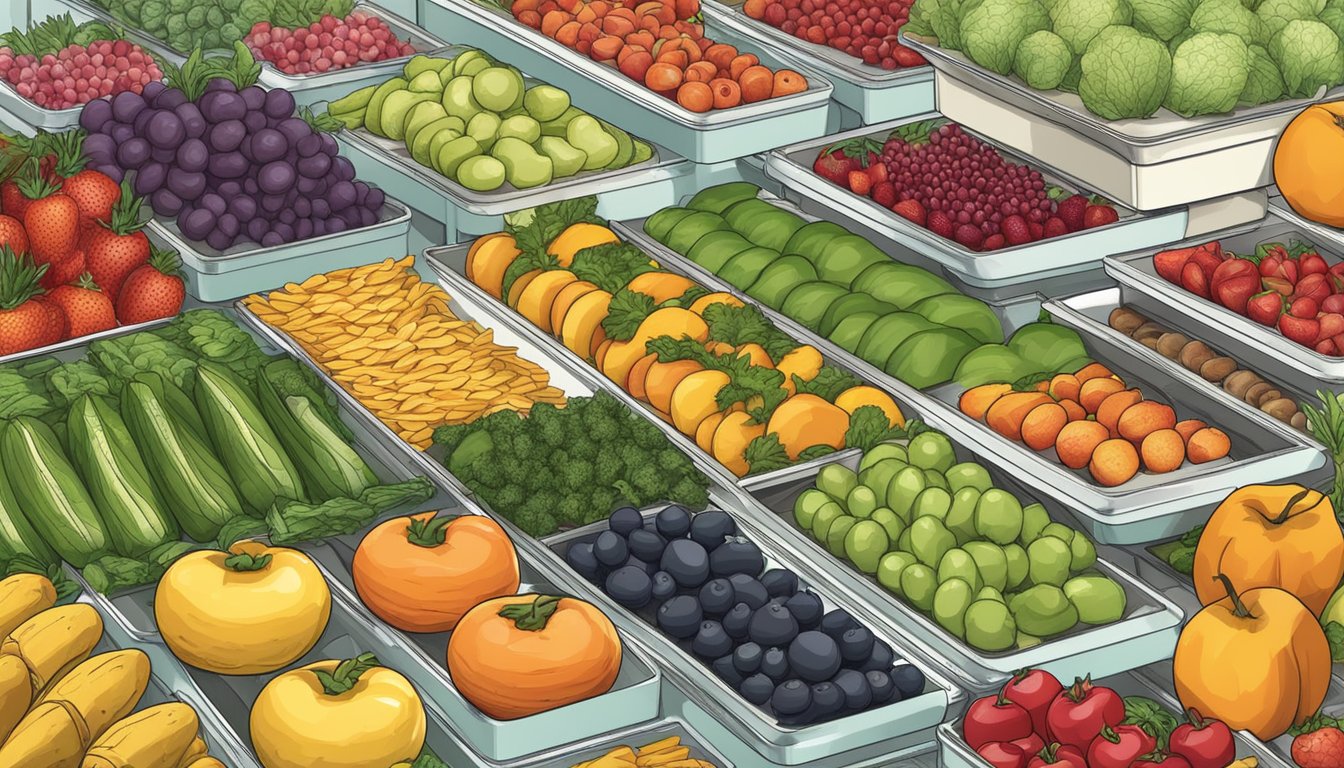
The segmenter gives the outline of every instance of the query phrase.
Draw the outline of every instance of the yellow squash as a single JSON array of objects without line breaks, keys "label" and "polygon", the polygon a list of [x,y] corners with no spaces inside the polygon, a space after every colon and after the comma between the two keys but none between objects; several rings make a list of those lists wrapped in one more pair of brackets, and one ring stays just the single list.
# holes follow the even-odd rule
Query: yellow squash
[{"label": "yellow squash", "polygon": [[176,768],[188,762],[189,751],[198,739],[199,721],[193,708],[179,702],[171,702],[142,710],[117,722],[96,740],[85,756],[81,768]]},{"label": "yellow squash", "polygon": [[18,656],[0,655],[0,745],[4,742],[16,726],[26,714],[33,701],[33,692],[29,670]]},{"label": "yellow squash", "polygon": [[34,616],[15,629],[0,645],[0,653],[19,657],[30,670],[35,694],[40,694],[88,657],[102,636],[103,626],[101,617],[93,607],[80,603],[49,608]]},{"label": "yellow squash", "polygon": [[90,741],[89,733],[80,714],[71,704],[57,701],[38,704],[27,714],[0,748],[0,768],[80,768],[81,760]]},{"label": "yellow squash", "polygon": [[41,612],[54,606],[57,597],[55,589],[50,580],[44,576],[36,574],[16,574],[0,581],[0,639],[7,636],[21,624]]},{"label": "yellow squash", "polygon": [[70,705],[81,716],[88,741],[97,740],[113,724],[130,713],[146,689],[151,669],[149,657],[138,649],[125,649],[101,654],[84,661],[46,691],[37,704],[60,702]]}]

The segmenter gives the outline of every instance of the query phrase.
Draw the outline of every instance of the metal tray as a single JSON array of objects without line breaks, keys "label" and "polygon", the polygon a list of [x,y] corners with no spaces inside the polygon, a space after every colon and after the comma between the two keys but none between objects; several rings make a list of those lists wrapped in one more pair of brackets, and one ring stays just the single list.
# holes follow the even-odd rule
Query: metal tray
[{"label": "metal tray", "polygon": [[[993,653],[977,650],[948,633],[937,622],[830,552],[797,527],[793,519],[793,503],[802,492],[814,486],[819,466],[793,472],[793,477],[770,484],[754,484],[749,492],[772,515],[761,525],[772,525],[778,536],[789,536],[809,548],[810,559],[833,580],[844,582],[886,614],[896,614],[903,626],[914,632],[976,681],[972,692],[995,691],[1020,668],[1041,668],[1063,677],[1070,677],[1085,669],[1099,677],[1122,672],[1171,656],[1184,618],[1182,609],[1102,556],[1095,568],[1124,588],[1127,604],[1124,618],[1096,628],[1082,625],[1029,649]],[[994,484],[1026,502],[1034,497],[1011,474],[987,466]],[[861,455],[858,451],[847,451],[844,455],[825,457],[857,471]],[[1053,519],[1062,519],[1060,506],[1049,500],[1044,502]],[[957,461],[981,460],[965,450],[957,450]]]},{"label": "metal tray", "polygon": [[[1109,687],[1123,697],[1140,696],[1155,700],[1179,718],[1182,708],[1169,687],[1163,687],[1144,676],[1150,667],[1132,673],[1110,676],[1095,682],[1096,685]],[[942,768],[991,768],[990,764],[977,754],[962,737],[959,727],[947,723],[939,728],[937,734]],[[1264,743],[1247,731],[1233,731],[1237,748],[1236,757],[1255,756],[1263,768],[1293,768],[1294,763],[1285,762]],[[1087,675],[1085,669],[1078,674]]]},{"label": "metal tray", "polygon": [[[621,627],[638,626],[651,652],[690,679],[686,699],[696,702],[694,707],[682,707],[681,715],[694,727],[700,728],[702,719],[723,720],[704,710],[706,702],[732,721],[725,724],[771,762],[787,765],[809,764],[834,753],[869,747],[916,734],[926,742],[933,728],[944,719],[954,689],[933,670],[924,669],[927,679],[925,692],[920,696],[815,725],[792,727],[778,724],[772,716],[749,703],[690,654],[685,643],[680,643],[656,630],[650,610],[634,613],[611,600],[596,585],[589,585],[599,604]],[[561,559],[571,545],[592,540],[607,527],[604,520],[542,540]],[[753,533],[747,536],[761,547],[768,568],[792,566],[777,559],[768,541]],[[895,636],[869,624],[879,639],[886,641],[903,660],[909,657],[902,642]],[[736,506],[733,499],[711,493],[711,508],[731,510]],[[820,594],[826,609],[848,606],[834,604],[827,594]],[[566,571],[569,582],[589,583],[574,572]],[[644,510],[647,526],[658,510]],[[811,571],[791,568],[804,576]]]},{"label": "metal tray", "polygon": [[[1176,208],[1140,215],[1119,205],[1120,220],[1112,224],[1017,246],[1011,246],[988,252],[976,252],[909,221],[871,200],[839,187],[813,172],[812,163],[823,149],[851,138],[874,137],[883,142],[896,127],[942,116],[932,111],[917,116],[792,145],[772,152],[766,157],[766,174],[778,180],[799,197],[809,199],[840,216],[842,222],[855,221],[906,248],[924,254],[973,286],[988,287],[1028,283],[1094,268],[1104,255],[1129,251],[1179,239],[1186,233],[1187,212]],[[1055,184],[1071,192],[1084,191],[1086,185],[1039,162],[1002,147],[966,127],[966,131],[988,143],[1008,159],[1040,171],[1047,184]]]},{"label": "metal tray", "polygon": [[[1158,251],[1150,249],[1109,257],[1104,260],[1105,271],[1121,286],[1120,300],[1152,318],[1203,340],[1256,370],[1270,372],[1295,390],[1313,393],[1322,388],[1337,389],[1344,385],[1344,357],[1326,356],[1283,337],[1276,329],[1261,325],[1214,302],[1200,297],[1158,275],[1153,265],[1153,255]],[[1226,251],[1249,253],[1260,243],[1301,240],[1313,243],[1328,263],[1333,264],[1344,258],[1344,243],[1323,240],[1320,229],[1310,229],[1287,219],[1281,210],[1272,207],[1264,221],[1254,226],[1227,230],[1219,235],[1173,243],[1165,249],[1194,246],[1215,240],[1221,241]]]},{"label": "metal tray", "polygon": [[1273,179],[1271,161],[1275,140],[1294,114],[1317,99],[1301,99],[1239,109],[1229,114],[1186,119],[1164,111],[1147,120],[1106,121],[1087,111],[1078,96],[1058,91],[1041,92],[977,66],[962,55],[902,34],[901,41],[920,52],[936,70],[937,108],[952,119],[1085,181],[1108,197],[1138,210],[1153,210],[1267,186]]},{"label": "metal tray", "polygon": [[187,290],[202,301],[223,302],[254,292],[268,289],[321,272],[360,265],[390,257],[400,258],[407,254],[410,225],[410,210],[388,197],[377,224],[272,247],[264,247],[248,242],[240,242],[225,252],[215,251],[203,242],[190,241],[183,237],[174,222],[152,218],[146,230],[151,239],[170,247],[179,253],[186,268]]},{"label": "metal tray", "polygon": [[[808,79],[809,88],[804,92],[723,110],[695,114],[635,83],[614,68],[600,64],[516,21],[507,11],[468,0],[421,0],[420,19],[430,31],[444,29],[529,73],[543,73],[551,84],[569,92],[574,105],[697,163],[715,163],[757,153],[775,147],[785,137],[810,137],[825,134],[832,86],[825,77],[767,48],[756,51],[763,65],[793,68]],[[734,28],[720,24],[712,16],[705,20],[706,34],[717,41],[731,43],[741,48],[750,46]]]},{"label": "metal tray", "polygon": [[706,0],[701,5],[723,25],[733,28],[760,48],[775,48],[789,51],[811,68],[824,74],[833,82],[833,99],[857,115],[863,125],[899,118],[931,110],[935,103],[932,68],[926,65],[889,71],[866,63],[837,49],[798,38],[770,25],[743,14],[741,0]]}]

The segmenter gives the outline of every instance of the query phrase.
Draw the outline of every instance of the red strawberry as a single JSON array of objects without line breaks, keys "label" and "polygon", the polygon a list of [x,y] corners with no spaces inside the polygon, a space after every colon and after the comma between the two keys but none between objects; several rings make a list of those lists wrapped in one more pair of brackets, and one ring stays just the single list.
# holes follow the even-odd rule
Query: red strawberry
[{"label": "red strawberry", "polygon": [[1067,226],[1063,220],[1057,216],[1052,216],[1044,222],[1044,238],[1050,238],[1063,236],[1069,233]]},{"label": "red strawberry", "polygon": [[80,211],[74,199],[59,192],[47,182],[40,180],[22,184],[21,189],[33,200],[24,212],[23,221],[29,240],[30,250],[36,262],[45,263],[66,257],[75,249],[79,236]]},{"label": "red strawberry", "polygon": [[985,238],[981,246],[983,251],[989,251],[996,250],[1005,246],[1006,240],[1002,233],[996,233]]},{"label": "red strawberry", "polygon": [[1279,318],[1286,310],[1284,297],[1276,291],[1268,290],[1254,295],[1248,302],[1246,310],[1247,316],[1255,322],[1268,326],[1276,326]]},{"label": "red strawberry", "polygon": [[179,272],[179,259],[172,252],[156,251],[147,263],[139,267],[128,276],[121,288],[115,303],[117,319],[125,326],[173,316],[179,312],[185,297],[185,287]]},{"label": "red strawberry", "polygon": [[1344,333],[1344,314],[1334,313],[1322,313],[1317,318],[1320,323],[1320,338],[1333,337]]},{"label": "red strawberry", "polygon": [[1079,231],[1085,227],[1085,217],[1089,202],[1087,196],[1080,194],[1074,194],[1059,203],[1056,208],[1056,214],[1064,223],[1070,232]]},{"label": "red strawberry", "polygon": [[1314,273],[1303,276],[1294,287],[1294,293],[1301,297],[1310,297],[1318,303],[1323,301],[1333,293],[1331,284],[1325,273]]},{"label": "red strawberry", "polygon": [[82,220],[86,225],[95,222],[111,222],[113,207],[123,194],[121,187],[107,175],[87,168],[78,172],[66,179],[61,186],[61,191],[74,200],[79,208]]},{"label": "red strawberry", "polygon": [[1275,276],[1291,283],[1297,283],[1301,276],[1298,261],[1291,259],[1286,259],[1281,262]]},{"label": "red strawberry", "polygon": [[1102,204],[1098,205],[1088,205],[1085,211],[1084,218],[1084,228],[1093,228],[1103,226],[1117,222],[1119,218],[1118,213],[1115,208],[1108,204]]},{"label": "red strawberry", "polygon": [[896,205],[898,200],[896,188],[891,182],[884,181],[874,185],[871,194],[874,201],[885,208],[891,208]]},{"label": "red strawberry", "polygon": [[908,199],[896,203],[892,208],[895,213],[918,225],[923,226],[927,224],[929,218],[923,205],[915,199]]},{"label": "red strawberry", "polygon": [[1301,318],[1288,314],[1279,316],[1277,325],[1280,332],[1289,339],[1304,346],[1313,348],[1320,335],[1320,323],[1315,317]]},{"label": "red strawberry", "polygon": [[814,172],[832,182],[843,186],[848,184],[848,173],[856,167],[854,160],[845,155],[843,151],[838,149],[828,153],[824,152],[819,155],[813,166]]},{"label": "red strawberry", "polygon": [[1337,768],[1344,765],[1344,730],[1340,729],[1338,721],[1324,716],[1316,716],[1294,731],[1296,735],[1291,745],[1291,756],[1300,768]]},{"label": "red strawberry", "polygon": [[110,297],[117,297],[123,283],[131,272],[148,262],[151,254],[150,242],[141,230],[140,215],[141,199],[134,196],[128,185],[123,185],[121,196],[113,209],[112,215],[107,225],[94,225],[86,235],[85,249],[87,258],[87,267],[95,282]]},{"label": "red strawberry", "polygon": [[29,248],[27,235],[21,221],[11,216],[0,214],[0,245],[8,247],[16,254],[27,253]]},{"label": "red strawberry", "polygon": [[1215,242],[1198,247],[1191,253],[1191,260],[1198,265],[1205,275],[1207,280],[1211,281],[1215,271],[1227,258],[1222,251],[1220,244]]},{"label": "red strawberry", "polygon": [[1315,318],[1319,312],[1318,304],[1313,298],[1304,296],[1292,301],[1288,312],[1295,317],[1300,318]]},{"label": "red strawberry", "polygon": [[871,190],[872,186],[872,180],[866,171],[860,170],[851,170],[848,175],[848,185],[850,190],[856,194],[863,196],[867,196]]},{"label": "red strawberry", "polygon": [[979,250],[983,242],[983,234],[979,228],[971,224],[962,224],[957,227],[954,234],[954,239],[962,245],[972,250]]},{"label": "red strawberry", "polygon": [[[1026,220],[1018,214],[1013,214],[1003,219],[999,226],[1007,244],[1012,245],[1020,245],[1032,242],[1034,238]],[[1028,750],[1029,755],[1040,750]]]},{"label": "red strawberry", "polygon": [[16,179],[9,179],[0,184],[0,208],[5,214],[21,220],[29,202],[19,189]]},{"label": "red strawberry", "polygon": [[1169,282],[1179,284],[1182,271],[1186,263],[1190,261],[1195,250],[1194,248],[1164,250],[1153,256],[1154,267],[1158,274]]},{"label": "red strawberry", "polygon": [[1329,267],[1322,256],[1316,252],[1309,252],[1299,256],[1298,261],[1301,275],[1324,274],[1329,271]]},{"label": "red strawberry", "polygon": [[1261,260],[1258,266],[1259,273],[1263,277],[1268,277],[1273,276],[1277,273],[1281,260],[1276,256],[1267,256]]},{"label": "red strawberry", "polygon": [[1333,275],[1344,277],[1344,261],[1337,263],[1330,267],[1329,272]]},{"label": "red strawberry", "polygon": [[1035,221],[1028,221],[1028,228],[1032,236],[1033,240],[1041,240],[1044,236],[1044,227],[1042,223]]},{"label": "red strawberry", "polygon": [[887,181],[889,175],[887,166],[879,160],[876,160],[867,167],[867,172],[873,184],[878,184]]},{"label": "red strawberry", "polygon": [[1332,339],[1325,339],[1320,341],[1314,346],[1314,350],[1319,354],[1333,356],[1339,353]]},{"label": "red strawberry", "polygon": [[61,341],[60,326],[54,323],[55,315],[46,302],[39,300],[42,292],[39,282],[45,270],[45,265],[36,265],[28,255],[18,256],[8,249],[0,249],[0,355],[7,355],[34,349]]},{"label": "red strawberry", "polygon": [[61,307],[69,324],[69,338],[76,338],[116,327],[117,322],[112,300],[93,282],[91,275],[84,273],[76,284],[61,285],[50,291],[49,299]]},{"label": "red strawberry", "polygon": [[86,271],[87,265],[86,253],[77,247],[69,256],[49,262],[47,271],[42,280],[42,286],[50,291],[58,286],[73,282]]},{"label": "red strawberry", "polygon": [[1238,258],[1232,258],[1220,263],[1214,270],[1210,282],[1216,292],[1217,287],[1224,281],[1236,278],[1252,278],[1258,287],[1260,278],[1256,265],[1249,260]]},{"label": "red strawberry", "polygon": [[1181,273],[1180,284],[1188,291],[1205,298],[1210,298],[1209,288],[1206,274],[1200,269],[1199,265],[1192,260],[1184,265]]},{"label": "red strawberry", "polygon": [[1336,293],[1331,295],[1321,302],[1321,311],[1325,312],[1338,313],[1344,314],[1344,294],[1340,294]]},{"label": "red strawberry", "polygon": [[1246,314],[1248,301],[1260,288],[1260,280],[1258,275],[1252,274],[1227,279],[1214,283],[1213,290],[1213,297],[1224,306],[1240,314]]},{"label": "red strawberry", "polygon": [[62,341],[69,338],[69,322],[60,306],[54,302],[45,293],[32,299],[44,308],[47,316],[46,331],[49,337],[57,341]]},{"label": "red strawberry", "polygon": [[929,213],[927,219],[927,228],[941,237],[952,239],[956,227],[952,218],[944,211],[936,210]]},{"label": "red strawberry", "polygon": [[1284,296],[1289,296],[1293,294],[1293,284],[1284,278],[1277,277],[1262,278],[1262,284],[1264,288],[1274,291]]}]

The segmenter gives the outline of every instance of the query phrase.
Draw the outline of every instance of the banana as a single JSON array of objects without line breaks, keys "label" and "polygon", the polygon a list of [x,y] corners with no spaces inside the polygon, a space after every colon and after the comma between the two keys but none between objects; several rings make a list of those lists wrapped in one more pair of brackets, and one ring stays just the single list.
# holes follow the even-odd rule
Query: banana
[{"label": "banana", "polygon": [[184,762],[184,757],[198,738],[199,721],[193,707],[177,702],[171,702],[140,711],[115,723],[97,740],[85,755],[81,768],[176,768]]},{"label": "banana", "polygon": [[83,717],[90,740],[98,740],[115,723],[128,715],[133,709],[146,689],[151,669],[149,658],[145,653],[136,649],[127,649],[100,654],[85,661],[71,671],[42,695],[40,703],[60,701],[70,704]]},{"label": "banana", "polygon": [[198,735],[186,750],[179,763],[177,768],[187,768],[192,763],[202,758],[207,756],[208,750],[207,746],[203,739]]},{"label": "banana", "polygon": [[34,691],[40,694],[60,679],[76,665],[87,659],[101,637],[103,630],[102,620],[96,609],[86,604],[76,603],[47,609],[25,621],[0,642],[0,653],[17,656],[24,661],[32,677]]},{"label": "banana", "polygon": [[0,744],[3,744],[13,730],[25,716],[33,700],[32,684],[28,668],[18,656],[0,655]]},{"label": "banana", "polygon": [[0,581],[0,638],[6,637],[19,626],[41,612],[54,606],[57,597],[55,588],[49,579],[44,576],[36,574],[16,574]]},{"label": "banana", "polygon": [[199,758],[183,768],[227,768],[222,762],[213,757],[207,756]]},{"label": "banana", "polygon": [[1245,757],[1237,760],[1227,766],[1227,768],[1258,768],[1258,760],[1254,757]]},{"label": "banana", "polygon": [[89,742],[89,733],[79,712],[67,702],[48,702],[39,704],[26,715],[0,749],[0,768],[79,768],[81,759]]}]

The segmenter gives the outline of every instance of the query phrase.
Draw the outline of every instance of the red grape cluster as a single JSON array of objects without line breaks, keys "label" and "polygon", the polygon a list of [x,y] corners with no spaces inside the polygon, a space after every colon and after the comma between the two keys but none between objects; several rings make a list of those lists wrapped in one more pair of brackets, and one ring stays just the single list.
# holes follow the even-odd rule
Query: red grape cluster
[{"label": "red grape cluster", "polygon": [[0,47],[0,72],[21,96],[46,109],[65,109],[128,90],[140,93],[146,84],[160,80],[163,74],[152,58],[138,46],[123,40],[98,40],[86,46],[71,44],[53,54],[45,54],[39,58],[29,54],[16,54],[8,47]]},{"label": "red grape cluster", "polygon": [[399,40],[394,32],[382,20],[357,10],[343,20],[327,14],[309,26],[291,30],[283,27],[273,27],[267,22],[258,22],[244,39],[256,58],[270,62],[286,74],[302,74],[319,73],[351,67],[363,62],[374,62],[412,55],[416,51],[409,42]]},{"label": "red grape cluster", "polygon": [[749,15],[799,38],[838,49],[871,65],[890,70],[923,65],[925,61],[918,53],[898,42],[897,32],[907,20],[914,0],[752,0],[743,6]]}]

